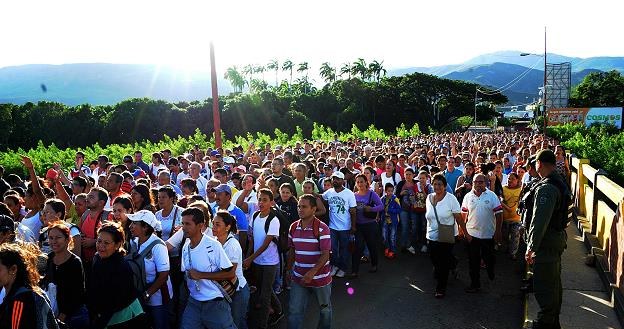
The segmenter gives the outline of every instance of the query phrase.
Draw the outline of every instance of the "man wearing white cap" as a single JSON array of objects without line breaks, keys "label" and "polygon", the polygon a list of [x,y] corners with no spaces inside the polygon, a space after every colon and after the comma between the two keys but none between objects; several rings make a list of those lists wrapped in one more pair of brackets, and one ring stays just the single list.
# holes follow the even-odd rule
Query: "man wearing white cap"
[{"label": "man wearing white cap", "polygon": [[143,278],[144,288],[144,305],[155,329],[169,329],[169,311],[168,306],[173,294],[172,285],[169,276],[170,266],[168,252],[164,242],[155,233],[159,227],[160,222],[150,210],[141,210],[134,214],[127,214],[128,219],[132,222],[130,226],[130,230],[134,238],[131,242],[131,250],[128,256],[130,261],[143,262],[145,277]]},{"label": "man wearing white cap", "polygon": [[331,256],[332,274],[338,277],[344,277],[347,266],[350,262],[350,256],[348,247],[349,243],[350,235],[355,232],[356,208],[357,205],[355,195],[352,191],[345,188],[344,183],[345,176],[342,172],[338,171],[331,175],[332,188],[323,193],[323,199],[327,201],[329,205],[330,214],[329,225],[331,238],[332,252]]}]

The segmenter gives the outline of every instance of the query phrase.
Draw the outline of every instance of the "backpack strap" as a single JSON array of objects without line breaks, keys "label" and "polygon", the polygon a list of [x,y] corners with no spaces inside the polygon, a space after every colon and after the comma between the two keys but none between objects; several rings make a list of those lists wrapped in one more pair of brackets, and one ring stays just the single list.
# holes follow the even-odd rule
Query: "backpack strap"
[{"label": "backpack strap", "polygon": [[[163,241],[159,239],[155,239],[149,244],[148,244],[146,248],[135,256],[132,258],[144,258],[153,248],[155,246],[158,244],[165,245]],[[137,245],[137,252],[139,247]]]}]

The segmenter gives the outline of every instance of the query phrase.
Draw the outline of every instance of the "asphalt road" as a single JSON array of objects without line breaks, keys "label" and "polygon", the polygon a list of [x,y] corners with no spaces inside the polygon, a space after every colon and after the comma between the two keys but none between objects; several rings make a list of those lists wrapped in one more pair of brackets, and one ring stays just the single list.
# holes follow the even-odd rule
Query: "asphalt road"
[{"label": "asphalt road", "polygon": [[[342,329],[355,328],[420,328],[513,329],[522,327],[522,295],[519,289],[522,270],[520,261],[513,262],[501,253],[497,252],[496,279],[490,283],[483,268],[481,278],[483,287],[478,294],[469,294],[463,291],[469,284],[468,265],[467,254],[462,245],[456,244],[454,252],[459,261],[459,279],[450,278],[447,293],[445,299],[435,299],[433,295],[435,284],[432,273],[432,266],[428,254],[400,254],[393,260],[381,259],[378,273],[368,274],[369,264],[361,265],[360,278],[352,280],[334,278],[332,294],[333,314],[332,328]],[[311,300],[305,320],[305,328],[316,328],[318,316],[318,302]],[[288,292],[286,290],[280,297],[287,313]],[[273,328],[287,329],[286,318]],[[353,288],[352,294],[348,294],[348,288]]]}]

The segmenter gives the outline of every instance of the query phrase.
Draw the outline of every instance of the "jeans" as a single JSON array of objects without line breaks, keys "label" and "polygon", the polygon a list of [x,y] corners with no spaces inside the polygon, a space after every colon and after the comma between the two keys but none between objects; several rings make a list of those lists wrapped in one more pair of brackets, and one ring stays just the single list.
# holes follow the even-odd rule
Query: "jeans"
[{"label": "jeans", "polygon": [[331,246],[332,250],[330,262],[333,265],[337,267],[345,272],[348,272],[348,267],[350,255],[349,248],[350,230],[341,231],[330,229],[331,242]]},{"label": "jeans", "polygon": [[317,326],[320,329],[331,328],[332,311],[331,300],[331,284],[321,287],[304,287],[295,282],[292,282],[290,293],[289,307],[288,326],[289,329],[298,329],[303,328],[303,321],[308,301],[312,294],[317,299],[320,309],[319,322]]},{"label": "jeans", "polygon": [[221,328],[237,329],[232,319],[230,305],[223,299],[219,299],[200,302],[191,297],[190,296],[182,317],[181,325],[180,329],[186,329]]},{"label": "jeans", "polygon": [[276,274],[279,269],[279,264],[273,265],[261,265],[253,264],[252,267],[256,284],[258,289],[255,295],[256,300],[252,305],[261,304],[261,312],[259,312],[258,323],[258,328],[267,328],[270,309],[271,307],[277,315],[283,311],[279,300],[272,289]]},{"label": "jeans", "polygon": [[232,296],[231,310],[234,323],[238,329],[247,329],[247,315],[249,307],[250,291],[248,283],[237,292]]},{"label": "jeans", "polygon": [[153,329],[170,329],[169,320],[169,309],[168,305],[161,305],[159,306],[146,306],[146,312],[151,321]]},{"label": "jeans", "polygon": [[481,258],[485,262],[489,279],[493,280],[495,276],[494,271],[495,258],[494,251],[494,239],[481,239],[473,237],[469,244],[469,269],[471,281],[471,287],[476,288],[480,288],[480,272]]},{"label": "jeans", "polygon": [[356,224],[357,231],[355,235],[356,239],[356,246],[352,260],[352,273],[358,273],[360,262],[365,245],[368,247],[372,267],[376,267],[378,263],[378,226],[376,222],[371,222],[364,224]]},{"label": "jeans", "polygon": [[385,247],[390,249],[392,252],[396,252],[396,239],[397,233],[398,223],[393,222],[391,223],[386,223],[384,220],[384,223],[382,227],[382,234],[384,242]]},{"label": "jeans", "polygon": [[417,234],[416,225],[416,213],[410,211],[402,210],[400,214],[401,236],[400,242],[402,247],[407,248],[416,244],[416,232]]},{"label": "jeans", "polygon": [[447,284],[450,270],[454,267],[455,259],[452,253],[454,245],[453,243],[446,243],[430,240],[429,243],[430,256],[434,269],[434,276],[437,282],[436,287],[436,292],[446,293]]}]

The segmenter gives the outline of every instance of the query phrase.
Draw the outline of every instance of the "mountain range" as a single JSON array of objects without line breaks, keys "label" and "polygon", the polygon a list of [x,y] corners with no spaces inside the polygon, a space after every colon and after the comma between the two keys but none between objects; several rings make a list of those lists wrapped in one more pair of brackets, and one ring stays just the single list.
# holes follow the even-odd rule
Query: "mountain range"
[{"label": "mountain range", "polygon": [[[174,67],[153,65],[128,64],[90,63],[81,64],[46,65],[42,64],[16,66],[0,68],[0,103],[11,103],[20,104],[42,100],[55,101],[71,105],[87,103],[98,105],[110,105],[131,97],[150,97],[174,102],[205,99],[211,95],[210,73],[206,71],[184,71]],[[397,76],[417,72],[435,75],[440,77],[475,82],[493,88],[506,87],[503,93],[508,96],[510,105],[528,103],[538,98],[538,89],[543,83],[543,54],[532,54],[528,56],[520,56],[520,51],[503,51],[478,56],[460,64],[430,67],[389,68],[388,76]],[[624,73],[624,57],[596,57],[586,58],[570,57],[549,53],[546,60],[550,63],[570,62],[572,66],[572,86],[580,83],[585,76],[591,72],[617,70]],[[228,81],[218,76],[219,94],[227,94],[233,91]]]}]

